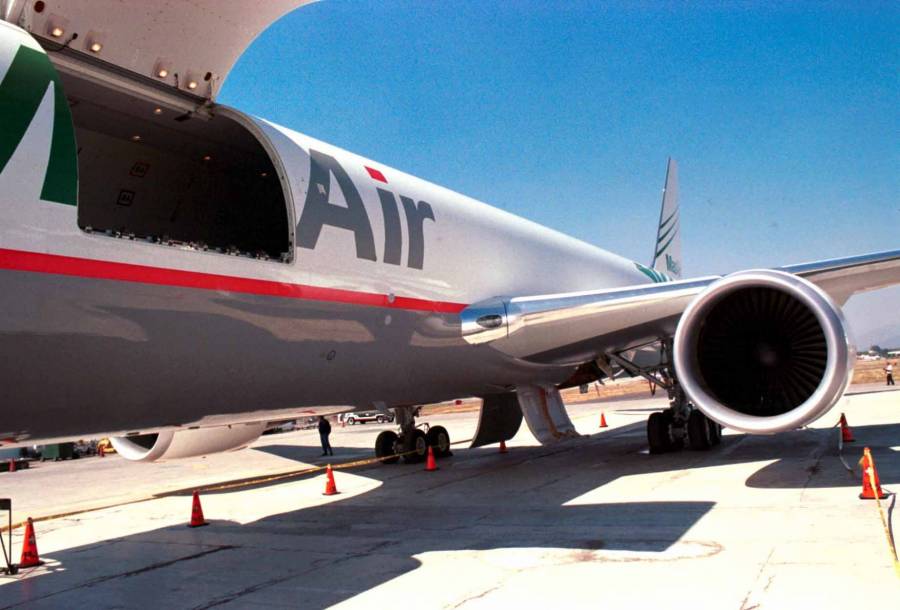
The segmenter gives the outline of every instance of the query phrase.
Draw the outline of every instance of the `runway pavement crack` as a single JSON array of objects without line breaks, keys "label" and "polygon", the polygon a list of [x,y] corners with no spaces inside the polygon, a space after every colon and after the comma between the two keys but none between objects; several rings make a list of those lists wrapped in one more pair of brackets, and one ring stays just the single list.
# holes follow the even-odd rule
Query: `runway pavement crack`
[{"label": "runway pavement crack", "polygon": [[296,570],[284,575],[266,580],[211,600],[204,604],[192,607],[191,610],[203,610],[227,604],[240,598],[267,588],[290,580],[325,567],[330,568],[351,560],[367,557],[376,549],[394,544],[390,541],[383,541],[376,544],[373,548],[332,559],[325,558],[312,561],[309,567],[300,570]]},{"label": "runway pavement crack", "polygon": [[[772,548],[760,567],[759,571],[753,583],[741,603],[739,610],[753,610],[759,607],[760,603],[756,603],[751,606],[747,605],[755,589],[757,584],[760,580],[774,553],[775,547]],[[767,583],[763,589],[764,592],[771,584],[773,576]]]},{"label": "runway pavement crack", "polygon": [[476,595],[469,596],[452,606],[453,609],[459,608],[468,603],[475,600],[483,598],[494,591],[498,590],[502,587],[504,583],[502,582],[489,588]]},{"label": "runway pavement crack", "polygon": [[186,556],[166,561],[156,563],[134,570],[100,577],[90,580],[82,584],[64,589],[42,596],[33,598],[25,602],[2,607],[1,610],[29,605],[35,602],[73,591],[90,588],[109,581],[121,578],[125,578],[142,574],[152,571],[168,567],[185,561],[189,561],[223,551],[237,548],[233,545],[223,545]]},{"label": "runway pavement crack", "polygon": [[804,498],[805,494],[813,479],[821,470],[821,463],[824,456],[828,450],[830,437],[827,434],[820,443],[815,448],[811,456],[815,460],[812,464],[806,468],[807,473],[807,477],[804,482],[800,496],[801,502]]},{"label": "runway pavement crack", "polygon": [[239,598],[268,587],[276,585],[294,578],[301,575],[307,570],[292,572],[286,575],[264,581],[229,594],[214,599],[202,605],[194,606],[191,610],[203,610],[229,603]]}]

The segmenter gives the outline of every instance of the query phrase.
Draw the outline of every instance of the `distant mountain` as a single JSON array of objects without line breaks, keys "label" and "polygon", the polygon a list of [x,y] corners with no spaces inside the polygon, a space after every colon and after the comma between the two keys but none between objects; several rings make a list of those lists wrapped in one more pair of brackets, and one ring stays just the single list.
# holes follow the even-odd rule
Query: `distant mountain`
[{"label": "distant mountain", "polygon": [[873,345],[878,345],[886,349],[896,349],[900,348],[900,328],[895,324],[889,324],[872,329],[868,329],[864,331],[854,334],[858,349],[867,349]]},{"label": "distant mountain", "polygon": [[853,296],[843,308],[847,320],[850,326],[853,337],[858,349],[867,349],[875,343],[883,348],[900,349],[900,286],[893,287],[860,294]]}]

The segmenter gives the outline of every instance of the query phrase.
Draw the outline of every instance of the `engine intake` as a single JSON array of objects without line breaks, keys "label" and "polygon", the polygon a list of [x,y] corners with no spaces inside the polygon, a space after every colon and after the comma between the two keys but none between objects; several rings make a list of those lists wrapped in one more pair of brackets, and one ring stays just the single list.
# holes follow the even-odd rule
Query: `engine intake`
[{"label": "engine intake", "polygon": [[781,271],[760,270],[742,272],[728,276],[712,284],[689,305],[679,323],[674,340],[674,361],[679,380],[687,395],[702,412],[724,426],[744,432],[767,434],[793,429],[812,422],[832,407],[842,395],[851,377],[854,355],[840,308],[820,288],[801,278]]}]

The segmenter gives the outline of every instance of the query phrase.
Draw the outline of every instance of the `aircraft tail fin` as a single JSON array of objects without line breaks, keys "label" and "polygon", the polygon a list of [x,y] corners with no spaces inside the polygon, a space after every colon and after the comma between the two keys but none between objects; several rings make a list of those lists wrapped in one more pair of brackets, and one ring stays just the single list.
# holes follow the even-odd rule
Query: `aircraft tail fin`
[{"label": "aircraft tail fin", "polygon": [[678,202],[678,188],[677,165],[675,159],[669,158],[661,208],[660,217],[651,267],[672,279],[680,279],[682,275],[682,266],[679,211]]}]

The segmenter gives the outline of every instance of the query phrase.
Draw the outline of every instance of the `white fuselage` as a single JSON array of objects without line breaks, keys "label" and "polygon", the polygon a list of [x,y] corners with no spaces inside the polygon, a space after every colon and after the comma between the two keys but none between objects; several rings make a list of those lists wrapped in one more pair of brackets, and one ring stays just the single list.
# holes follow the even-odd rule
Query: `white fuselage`
[{"label": "white fuselage", "polygon": [[[54,126],[54,98],[51,86],[0,177],[0,267],[3,301],[4,358],[16,364],[4,368],[2,385],[15,387],[7,407],[13,412],[28,407],[28,416],[10,416],[0,431],[17,437],[152,429],[203,422],[253,421],[273,415],[384,405],[415,404],[499,390],[527,382],[560,382],[572,369],[514,361],[488,347],[473,348],[460,339],[458,315],[466,305],[494,297],[556,293],[648,283],[648,278],[633,262],[452,191],[282,127],[218,106],[216,113],[243,124],[263,144],[276,166],[286,195],[293,254],[288,262],[229,255],[176,244],[154,243],[80,229],[77,206],[41,200]],[[348,208],[348,198],[358,199],[354,214],[357,231],[318,220],[307,208]],[[0,37],[0,43],[40,47],[29,37]],[[15,49],[0,49],[0,75],[8,68]],[[312,172],[317,158],[331,164],[318,174]]]}]

